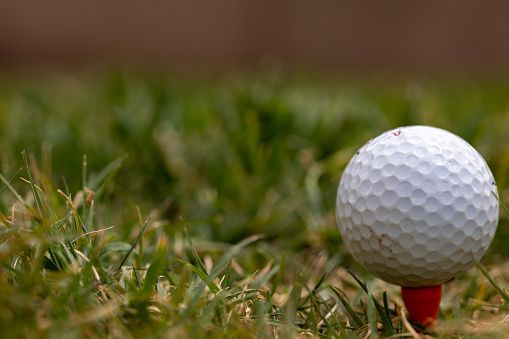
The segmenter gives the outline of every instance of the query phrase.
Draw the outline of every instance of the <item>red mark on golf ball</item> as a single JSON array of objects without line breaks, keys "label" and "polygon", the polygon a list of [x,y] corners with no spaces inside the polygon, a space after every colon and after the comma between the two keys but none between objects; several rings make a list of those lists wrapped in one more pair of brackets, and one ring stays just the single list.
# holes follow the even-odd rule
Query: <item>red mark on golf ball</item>
[{"label": "red mark on golf ball", "polygon": [[396,132],[391,133],[395,136],[399,136],[401,134],[401,130],[399,130]]}]

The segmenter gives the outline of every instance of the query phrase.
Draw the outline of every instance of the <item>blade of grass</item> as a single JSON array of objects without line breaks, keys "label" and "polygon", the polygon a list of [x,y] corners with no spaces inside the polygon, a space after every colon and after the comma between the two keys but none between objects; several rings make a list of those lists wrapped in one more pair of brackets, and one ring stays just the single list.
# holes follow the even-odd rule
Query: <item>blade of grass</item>
[{"label": "blade of grass", "polygon": [[367,286],[359,279],[355,276],[356,275],[352,273],[354,272],[349,271],[348,272],[356,281],[366,293],[369,293]]},{"label": "blade of grass", "polygon": [[161,275],[165,277],[168,281],[172,287],[172,288],[176,288],[177,284],[177,283],[169,273],[167,270],[166,266],[164,270],[162,270]]},{"label": "blade of grass", "polygon": [[387,319],[391,319],[390,311],[389,308],[388,303],[387,294],[384,290],[383,294],[384,310],[386,314]]},{"label": "blade of grass", "polygon": [[259,234],[257,235],[253,235],[243,240],[229,248],[221,257],[217,262],[217,263],[210,273],[211,278],[213,279],[217,278],[218,275],[221,270],[240,250],[261,239],[265,236]]},{"label": "blade of grass", "polygon": [[297,307],[299,303],[299,300],[302,288],[302,275],[300,271],[299,272],[294,285],[291,290],[287,301],[283,307],[285,319],[285,321],[289,326],[294,327],[297,313]]},{"label": "blade of grass", "polygon": [[267,309],[270,317],[270,315],[272,315],[274,307],[272,299],[272,295],[270,291],[267,291],[266,294]]},{"label": "blade of grass", "polygon": [[495,192],[492,191],[492,193],[498,201],[500,205],[503,209],[505,214],[506,214],[507,217],[509,217],[509,211],[508,209]]},{"label": "blade of grass", "polygon": [[[321,277],[317,284],[315,286],[312,291],[314,292],[318,290],[318,289],[325,279],[327,273],[323,273]],[[298,306],[300,307],[305,304],[309,300],[310,296],[310,294],[308,294],[308,296],[302,300],[301,305]]]},{"label": "blade of grass", "polygon": [[[337,325],[341,330],[342,331],[344,330],[343,326],[339,323],[333,315],[334,315],[333,311],[328,304],[320,295],[315,289],[311,293],[314,297],[320,301],[323,306],[325,306],[326,309],[331,318],[335,325]],[[339,333],[334,329],[334,325],[329,321],[326,315],[325,316],[318,307],[317,310],[319,314],[321,319],[326,325],[333,334],[337,338],[341,337]],[[318,306],[318,302],[317,305]]]},{"label": "blade of grass", "polygon": [[375,308],[374,298],[371,293],[368,293],[367,315],[367,317],[371,332],[371,337],[374,339],[379,339],[378,330],[376,312],[376,306]]},{"label": "blade of grass", "polygon": [[[87,158],[86,154],[83,154],[82,173],[82,189],[83,193],[85,193],[85,189],[87,186]],[[82,210],[85,210],[85,205],[84,203],[84,209]],[[85,202],[85,199],[84,200]]]},{"label": "blade of grass", "polygon": [[197,264],[199,269],[208,276],[208,273],[196,250],[194,246],[186,225],[181,216],[180,219],[181,223],[182,221],[184,233],[189,243],[193,257]]},{"label": "blade of grass", "polygon": [[496,282],[493,278],[485,268],[480,262],[476,260],[475,263],[476,265],[482,273],[487,279],[494,288],[495,288],[505,301],[507,303],[509,303],[509,294],[498,284]]},{"label": "blade of grass", "polygon": [[110,226],[110,227],[103,229],[95,231],[92,231],[85,234],[83,234],[71,241],[71,243],[73,243],[77,241],[79,239],[85,236],[89,236],[90,235],[99,233],[103,232],[107,230],[113,229],[116,226]]},{"label": "blade of grass", "polygon": [[175,308],[179,307],[180,303],[184,302],[185,299],[187,295],[186,292],[187,292],[187,288],[186,286],[188,282],[190,273],[191,272],[193,272],[189,270],[183,270],[183,274],[182,275],[178,281],[176,281],[175,288],[173,291],[172,296],[170,302]]},{"label": "blade of grass", "polygon": [[328,274],[329,273],[324,273],[313,289],[313,292],[319,291],[318,290],[322,284],[325,280],[325,279]]},{"label": "blade of grass", "polygon": [[230,286],[230,282],[232,265],[232,261],[230,260],[226,269],[225,277],[224,279],[221,287],[224,289],[228,288]]},{"label": "blade of grass", "polygon": [[60,230],[65,224],[72,215],[73,217],[74,212],[72,211],[73,210],[69,211],[67,215],[55,224],[52,228],[52,232],[54,233]]},{"label": "blade of grass", "polygon": [[[72,200],[59,189],[57,189],[57,193],[58,193],[66,199],[71,207],[75,218],[75,221],[77,229],[76,231],[78,232],[80,231],[79,229],[81,225],[81,231],[85,234],[89,233],[88,232],[86,228],[81,219],[81,218],[73,204]],[[87,238],[90,243],[90,238],[87,234]]]},{"label": "blade of grass", "polygon": [[[137,263],[138,267],[143,267],[143,262],[144,244],[143,237],[141,237],[139,243],[139,249],[137,259]],[[138,218],[140,230],[143,228],[143,220],[142,216],[141,211],[138,205],[136,205],[136,207]]]},{"label": "blade of grass", "polygon": [[[303,327],[306,328],[310,327],[314,335],[317,336],[318,334],[320,324],[321,323],[325,324],[329,329],[330,325],[328,321],[321,312],[319,304],[316,300],[314,295],[311,295],[311,292],[307,286],[303,286],[305,287],[308,293],[311,305],[311,307],[306,318],[305,319]],[[321,322],[317,319],[323,320]]]},{"label": "blade of grass", "polygon": [[22,197],[12,186],[9,181],[8,181],[0,174],[0,180],[6,185],[16,198],[19,201],[24,205],[27,210],[31,215],[35,214],[35,212],[26,202]]},{"label": "blade of grass", "polygon": [[94,181],[90,181],[91,190],[95,191],[95,198],[97,201],[101,197],[110,181],[111,181],[118,172],[127,158],[127,154],[123,156],[114,160],[96,176]]},{"label": "blade of grass", "polygon": [[32,181],[24,179],[25,178],[20,177],[21,180],[31,185],[31,186],[35,186],[35,187],[45,198],[47,202],[47,205],[51,210],[56,221],[58,218],[58,217],[49,199],[49,198],[40,187],[32,182]]},{"label": "blade of grass", "polygon": [[89,210],[89,212],[86,218],[85,222],[86,226],[86,230],[92,230],[92,225],[94,209],[94,201],[92,201]]},{"label": "blade of grass", "polygon": [[75,253],[75,248],[69,239],[65,240],[65,245],[64,243],[60,243],[60,247],[67,255],[68,262],[72,264],[76,259],[77,257],[76,251]]},{"label": "blade of grass", "polygon": [[121,261],[118,267],[114,273],[114,275],[117,275],[121,270],[124,265],[127,261],[130,255],[140,240],[142,236],[149,224],[150,220],[150,217],[145,223],[140,231],[137,236],[128,252],[125,255]]},{"label": "blade of grass", "polygon": [[18,277],[21,278],[23,277],[23,273],[15,268],[11,266],[6,263],[2,263],[1,266],[6,269],[13,273]]},{"label": "blade of grass", "polygon": [[135,266],[133,262],[131,260],[133,271],[133,272],[137,285],[140,290],[142,289],[141,278],[140,274],[139,274],[138,270]]},{"label": "blade of grass", "polygon": [[168,244],[168,240],[165,236],[161,236],[155,253],[151,263],[144,280],[144,286],[141,294],[146,297],[150,296],[152,292],[158,281],[159,272],[163,265],[166,256]]},{"label": "blade of grass", "polygon": [[[267,314],[271,311],[266,307],[268,306],[262,299],[258,298],[253,302],[255,314],[257,327],[258,331],[260,331],[259,336],[262,339],[269,339],[274,337],[270,333],[270,328],[266,324],[267,319],[268,321]],[[222,311],[225,309],[223,306]]]},{"label": "blade of grass", "polygon": [[[349,271],[349,272],[352,276],[366,293],[367,293],[370,300],[371,298],[377,311],[381,318],[383,326],[384,326],[385,333],[388,337],[389,336],[396,334],[390,317],[382,307],[380,304],[374,297],[368,289],[367,286],[354,275],[353,272]],[[369,304],[369,299],[368,302]]]},{"label": "blade of grass", "polygon": [[317,312],[315,308],[315,305],[313,296],[310,296],[311,292],[308,287],[305,285],[303,287],[307,290],[308,294],[308,298],[307,298],[311,303],[311,307],[310,307],[306,317],[304,318],[304,322],[302,326],[304,328],[311,328],[315,337],[318,333],[318,321]]},{"label": "blade of grass", "polygon": [[272,280],[272,276],[273,278],[277,273],[279,271],[279,267],[277,266],[272,267],[273,262],[271,259],[263,269],[257,272],[255,280],[252,283],[252,287],[255,288],[260,288],[263,286],[268,282]]},{"label": "blade of grass", "polygon": [[47,225],[51,225],[45,210],[43,209],[42,202],[36,189],[32,175],[29,169],[29,164],[25,149],[22,152],[23,159],[25,163],[27,172],[28,174],[29,180],[32,190],[32,191],[36,204],[39,214],[47,223]]},{"label": "blade of grass", "polygon": [[61,176],[62,180],[62,181],[64,185],[65,194],[68,196],[70,195],[70,191],[69,188],[67,181],[63,175],[62,177]]},{"label": "blade of grass", "polygon": [[65,257],[63,257],[60,251],[55,251],[54,248],[50,247],[48,249],[49,258],[45,257],[46,258],[60,271],[64,271],[66,261]]},{"label": "blade of grass", "polygon": [[280,264],[278,272],[274,280],[273,285],[271,291],[271,295],[274,295],[276,292],[278,286],[283,275],[284,269],[285,259],[286,255],[284,253],[283,255]]},{"label": "blade of grass", "polygon": [[187,267],[202,279],[213,293],[215,294],[219,292],[220,290],[214,282],[210,279],[208,274],[197,267],[191,264],[186,262],[179,259],[176,259]]},{"label": "blade of grass", "polygon": [[364,322],[357,313],[353,309],[343,296],[341,294],[342,292],[338,289],[330,285],[329,284],[329,289],[336,295],[344,307],[346,311],[346,314],[350,321],[353,327],[357,329],[362,327],[364,326]]},{"label": "blade of grass", "polygon": [[[10,184],[19,173],[20,171],[21,173],[22,168],[20,168],[11,178],[8,182]],[[8,187],[6,184],[0,191],[0,196]]]}]

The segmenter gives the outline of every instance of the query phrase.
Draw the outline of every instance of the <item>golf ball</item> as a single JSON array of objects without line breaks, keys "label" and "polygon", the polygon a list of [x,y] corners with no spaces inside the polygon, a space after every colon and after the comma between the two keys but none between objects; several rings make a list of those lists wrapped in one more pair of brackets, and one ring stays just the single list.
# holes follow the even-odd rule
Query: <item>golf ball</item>
[{"label": "golf ball", "polygon": [[344,243],[356,260],[374,275],[390,283],[407,287],[433,286],[448,282],[468,270],[481,258],[493,239],[498,221],[499,207],[496,184],[493,176],[483,157],[466,141],[447,131],[429,126],[409,126],[387,131],[364,145],[351,159],[344,171],[337,191],[336,210],[339,229]]}]

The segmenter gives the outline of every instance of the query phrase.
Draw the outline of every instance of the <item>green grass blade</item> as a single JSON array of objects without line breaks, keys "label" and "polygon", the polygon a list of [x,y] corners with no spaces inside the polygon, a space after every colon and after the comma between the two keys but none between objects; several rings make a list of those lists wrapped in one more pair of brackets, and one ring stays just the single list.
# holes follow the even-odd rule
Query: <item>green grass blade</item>
[{"label": "green grass blade", "polygon": [[53,259],[53,255],[51,254],[51,250],[48,250],[49,258],[48,257],[44,257],[41,263],[41,267],[48,270],[53,271],[57,271],[61,270],[57,265]]},{"label": "green grass blade", "polygon": [[23,198],[12,186],[9,181],[6,180],[0,172],[0,181],[1,181],[6,185],[16,198],[19,201],[23,204],[29,213],[34,214],[34,212],[32,209],[26,202]]},{"label": "green grass blade", "polygon": [[[54,217],[54,220],[58,220],[58,216],[54,208],[51,203],[50,199],[48,197],[40,187],[34,184],[29,180],[27,180],[23,178],[20,179],[26,183],[33,184],[34,188],[39,191],[39,193],[43,195],[47,202],[46,208],[50,210],[52,213]],[[43,210],[46,212],[46,209]],[[42,199],[41,202],[42,204]]]},{"label": "green grass blade", "polygon": [[[336,337],[340,337],[340,334],[334,329],[334,325],[335,325],[340,328],[341,331],[344,331],[344,327],[337,321],[336,317],[333,316],[329,319],[333,319],[331,321],[327,321],[321,312],[320,311],[321,317],[321,318],[329,323],[330,329],[334,336]],[[333,315],[333,311],[331,307],[328,304],[320,295],[316,290],[311,291],[315,297],[316,295],[316,299],[319,299],[322,304],[323,305],[324,305],[327,310],[327,312]]]},{"label": "green grass blade", "polygon": [[148,297],[154,290],[154,288],[158,282],[159,272],[162,267],[163,267],[166,255],[167,249],[167,238],[164,236],[160,238],[158,246],[144,280],[144,286],[142,291],[142,295]]},{"label": "green grass blade", "polygon": [[[86,154],[83,155],[82,172],[82,192],[85,193],[85,189],[87,186],[87,158]],[[84,204],[83,206],[85,206]]]},{"label": "green grass blade", "polygon": [[284,253],[283,255],[280,263],[278,272],[274,280],[273,285],[271,291],[271,295],[274,295],[280,282],[284,272],[284,268],[285,260],[286,255]]},{"label": "green grass blade", "polygon": [[328,273],[324,273],[324,275],[323,273],[320,279],[317,283],[313,289],[313,292],[319,291],[318,290],[325,280],[326,276],[327,278]]},{"label": "green grass blade", "polygon": [[[326,318],[322,311],[321,312],[320,306],[315,297],[315,294],[311,291],[307,291],[309,292],[312,309],[313,312],[310,311],[310,316],[312,313],[315,318],[313,322],[316,324],[318,319],[322,320],[323,322],[334,338],[339,338],[341,337],[339,333],[335,330],[331,323]],[[313,329],[314,331],[318,330],[314,324]],[[319,317],[320,318],[316,318],[315,312]],[[331,310],[327,308],[329,311]]]},{"label": "green grass blade", "polygon": [[376,311],[375,300],[371,293],[368,294],[367,311],[367,317],[368,321],[371,331],[371,336],[373,339],[377,339],[379,338],[378,331],[377,320]]},{"label": "green grass blade", "polygon": [[376,309],[381,318],[382,323],[384,327],[385,334],[388,336],[391,336],[395,334],[395,332],[391,319],[387,314],[380,304],[374,297],[370,292],[370,298],[372,299]]},{"label": "green grass blade", "polygon": [[291,290],[287,301],[283,307],[285,319],[286,323],[291,326],[295,326],[295,322],[301,291],[303,286],[302,281],[302,276],[300,271],[295,283]]},{"label": "green grass blade", "polygon": [[63,227],[69,219],[69,218],[73,216],[74,212],[72,210],[68,212],[68,213],[64,218],[60,219],[57,223],[53,225],[51,232],[54,233],[55,233],[62,230],[63,228]]},{"label": "green grass blade", "polygon": [[[20,168],[11,178],[8,182],[10,185],[11,183],[14,179],[22,170],[22,168]],[[8,187],[6,184],[0,191],[0,195],[3,194],[3,193]]]},{"label": "green grass blade", "polygon": [[210,275],[212,279],[216,278],[221,270],[239,251],[253,243],[263,238],[263,235],[253,235],[245,239],[234,245],[225,252],[218,261],[214,268],[211,270]]},{"label": "green grass blade", "polygon": [[476,265],[482,273],[487,279],[494,288],[495,288],[505,301],[507,303],[509,303],[509,294],[498,284],[496,282],[485,268],[480,262],[476,260],[475,263]]},{"label": "green grass blade", "polygon": [[[111,252],[118,252],[127,253],[131,250],[132,246],[132,244],[124,242],[109,242],[101,248],[99,252],[98,257],[101,257]],[[136,252],[135,248],[134,250],[133,248],[132,252]]]},{"label": "green grass blade", "polygon": [[135,248],[149,224],[150,220],[151,219],[148,219],[138,234],[136,238],[130,248],[121,261],[118,267],[115,272],[116,276],[121,270],[124,265],[127,261],[130,255]]},{"label": "green grass blade", "polygon": [[66,266],[66,260],[64,256],[63,257],[60,251],[55,251],[55,249],[49,246],[48,250],[49,258],[45,257],[44,258],[48,259],[51,264],[55,266],[58,271],[64,271],[64,270]]},{"label": "green grass blade", "polygon": [[108,165],[94,178],[96,180],[90,181],[91,190],[95,191],[95,199],[99,200],[105,190],[107,186],[114,177],[118,172],[127,158],[127,155],[125,155],[119,158],[118,158],[113,161]]},{"label": "green grass blade", "polygon": [[[143,267],[144,244],[144,238],[142,237],[139,242],[138,254],[136,262],[137,262],[138,267]],[[138,205],[136,205],[136,209],[137,211],[140,229],[144,228],[143,227],[143,220],[141,211]]]},{"label": "green grass blade", "polygon": [[216,294],[220,291],[219,287],[209,278],[208,274],[197,267],[191,264],[186,262],[179,259],[176,259],[183,264],[191,270],[203,280],[212,292]]},{"label": "green grass blade", "polygon": [[354,278],[361,288],[367,293],[369,293],[367,286],[358,278],[357,278],[353,272],[349,271],[348,271],[350,275]]},{"label": "green grass blade", "polygon": [[222,283],[222,288],[225,289],[229,287],[230,286],[230,282],[232,266],[232,261],[230,260],[227,266],[225,274],[225,277]]},{"label": "green grass blade", "polygon": [[194,245],[187,229],[187,227],[182,218],[180,218],[181,221],[183,225],[184,233],[189,243],[193,257],[197,264],[199,269],[203,272],[208,276],[208,273],[194,246]]},{"label": "green grass blade", "polygon": [[[392,323],[391,318],[386,309],[384,310],[380,304],[369,291],[366,285],[359,279],[352,273],[354,272],[349,271],[349,272],[352,276],[366,293],[367,293],[369,297],[373,302],[376,309],[381,318],[382,323],[384,327],[386,335],[389,336],[396,334]],[[368,302],[369,304],[369,299]]]},{"label": "green grass blade", "polygon": [[23,150],[22,153],[29,179],[30,184],[35,201],[39,214],[47,223],[48,226],[50,223],[47,215],[44,209],[43,210],[42,202],[38,193],[35,186],[33,177],[32,176],[29,167],[28,159],[25,150]]},{"label": "green grass blade", "polygon": [[507,217],[509,217],[509,211],[508,209],[495,192],[492,191],[492,193],[498,201],[503,210]]},{"label": "green grass blade", "polygon": [[[308,311],[307,315],[304,319],[304,323],[303,323],[302,327],[306,328],[310,328],[314,335],[318,334],[317,330],[318,326],[318,319],[315,304],[317,304],[316,301],[312,295],[308,299],[310,300],[311,306]],[[304,284],[304,288],[310,293],[309,288],[307,288]]]},{"label": "green grass blade", "polygon": [[135,278],[137,285],[137,287],[141,290],[142,288],[141,277],[139,273],[137,268],[135,267],[134,262],[132,266],[133,270],[133,274]]},{"label": "green grass blade", "polygon": [[277,274],[279,270],[279,266],[273,266],[267,273],[262,275],[258,275],[251,285],[254,288],[262,288],[267,282],[271,281],[273,277]]},{"label": "green grass blade", "polygon": [[85,220],[83,221],[85,225],[85,230],[86,228],[87,232],[91,232],[92,231],[92,227],[94,210],[94,201],[92,201],[87,215]]},{"label": "green grass blade", "polygon": [[22,278],[23,276],[23,272],[22,272],[17,269],[6,263],[2,263],[1,266],[6,269],[15,274],[17,277]]},{"label": "green grass blade", "polygon": [[70,262],[74,262],[78,256],[72,243],[69,239],[66,239],[64,242],[66,243],[60,243],[61,248],[65,250],[68,255],[68,258]]},{"label": "green grass blade", "polygon": [[[327,275],[327,273],[324,273],[313,289],[313,292],[317,291],[318,289],[321,285],[325,279],[325,278]],[[307,294],[309,295],[301,301],[301,305],[298,306],[300,307],[306,303],[308,303],[307,302],[311,296],[311,294]]]},{"label": "green grass blade", "polygon": [[161,275],[163,276],[167,279],[173,289],[176,288],[177,284],[177,283],[172,276],[173,275],[170,275],[167,268],[166,267],[162,270]]},{"label": "green grass blade", "polygon": [[329,285],[330,290],[336,295],[345,309],[347,314],[346,314],[350,321],[353,327],[357,329],[362,327],[365,323],[364,322],[357,313],[353,309],[341,294],[342,292],[338,289],[334,287]]},{"label": "green grass blade", "polygon": [[[388,303],[387,294],[384,290],[383,295],[384,309],[387,319],[391,319],[390,311]],[[391,323],[392,325],[392,320]]]}]

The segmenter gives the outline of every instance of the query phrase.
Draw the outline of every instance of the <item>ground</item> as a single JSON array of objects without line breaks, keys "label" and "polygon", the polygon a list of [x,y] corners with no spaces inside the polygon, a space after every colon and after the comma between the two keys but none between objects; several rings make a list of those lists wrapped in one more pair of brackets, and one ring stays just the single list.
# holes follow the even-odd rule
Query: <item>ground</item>
[{"label": "ground", "polygon": [[509,255],[507,216],[502,208],[497,236],[481,264],[445,287],[437,327],[417,332],[406,318],[398,287],[377,280],[356,263],[342,243],[334,215],[335,195],[343,168],[360,146],[385,130],[400,126],[420,124],[444,128],[466,139],[485,157],[497,180],[501,202],[509,202],[509,133],[509,83],[498,79],[413,80],[351,79],[334,80],[317,76],[270,73],[240,76],[190,77],[112,72],[108,74],[7,77],[0,82],[0,166],[2,193],[0,197],[0,305],[0,331],[4,337],[240,337],[412,337],[428,335],[447,338],[508,336],[507,262]]}]

